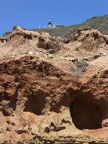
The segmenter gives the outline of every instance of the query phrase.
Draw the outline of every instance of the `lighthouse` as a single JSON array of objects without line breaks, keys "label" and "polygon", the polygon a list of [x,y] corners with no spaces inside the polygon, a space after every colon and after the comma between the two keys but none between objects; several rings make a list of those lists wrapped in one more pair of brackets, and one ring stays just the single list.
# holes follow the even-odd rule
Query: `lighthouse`
[{"label": "lighthouse", "polygon": [[53,21],[49,20],[47,26],[47,28],[49,28],[53,27],[52,22]]}]

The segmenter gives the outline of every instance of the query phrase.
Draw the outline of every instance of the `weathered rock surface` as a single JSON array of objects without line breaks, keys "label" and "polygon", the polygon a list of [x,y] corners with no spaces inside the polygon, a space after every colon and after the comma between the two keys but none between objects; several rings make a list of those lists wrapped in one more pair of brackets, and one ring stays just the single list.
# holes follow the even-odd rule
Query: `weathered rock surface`
[{"label": "weathered rock surface", "polygon": [[100,113],[101,127],[107,127],[108,125],[107,126],[108,110],[107,112],[108,106],[107,108],[108,104],[108,56],[104,56],[100,58],[99,58],[96,60],[90,63],[90,64],[87,70],[83,75],[81,78],[82,84],[83,84],[82,89],[82,91],[86,97],[89,101],[93,101],[96,105],[98,105],[100,109]]},{"label": "weathered rock surface", "polygon": [[[1,120],[0,125],[0,140],[20,140],[36,138],[44,139],[60,139],[67,140],[67,138],[71,139],[78,138],[84,140],[84,138],[90,140],[91,138],[95,141],[97,138],[100,141],[101,138],[103,141],[108,139],[107,132],[108,134],[108,63],[108,37],[102,35],[99,31],[95,30],[89,28],[83,29],[77,31],[71,35],[69,41],[65,43],[63,39],[49,35],[48,33],[44,33],[34,32],[22,29],[19,27],[14,27],[14,31],[12,33],[8,42],[4,45],[0,47],[0,116]],[[87,143],[86,139],[84,143]]]}]

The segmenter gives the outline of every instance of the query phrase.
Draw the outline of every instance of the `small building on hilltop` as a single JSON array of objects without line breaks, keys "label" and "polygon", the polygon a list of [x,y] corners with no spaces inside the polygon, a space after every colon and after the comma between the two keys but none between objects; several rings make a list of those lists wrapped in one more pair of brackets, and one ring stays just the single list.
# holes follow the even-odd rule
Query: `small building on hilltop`
[{"label": "small building on hilltop", "polygon": [[59,24],[55,25],[55,27],[64,27],[66,26],[62,24]]}]

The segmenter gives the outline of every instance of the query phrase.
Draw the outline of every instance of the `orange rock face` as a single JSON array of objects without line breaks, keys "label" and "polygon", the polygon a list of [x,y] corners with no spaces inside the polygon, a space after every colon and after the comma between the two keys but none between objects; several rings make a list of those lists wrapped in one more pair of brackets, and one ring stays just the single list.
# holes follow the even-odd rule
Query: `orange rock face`
[{"label": "orange rock face", "polygon": [[80,30],[72,34],[68,44],[63,42],[63,39],[57,37],[53,37],[46,33],[41,34],[37,32],[31,32],[27,30],[24,30],[18,27],[15,27],[11,35],[11,39],[5,45],[0,47],[0,116],[1,120],[0,125],[0,139],[9,140],[11,139],[16,140],[30,139],[36,136],[49,138],[70,137],[88,137],[96,139],[101,138],[107,139],[108,138],[107,134],[108,130],[107,128],[108,124],[108,77],[108,68],[107,43],[108,39],[107,36],[104,36],[97,31],[89,28]]}]

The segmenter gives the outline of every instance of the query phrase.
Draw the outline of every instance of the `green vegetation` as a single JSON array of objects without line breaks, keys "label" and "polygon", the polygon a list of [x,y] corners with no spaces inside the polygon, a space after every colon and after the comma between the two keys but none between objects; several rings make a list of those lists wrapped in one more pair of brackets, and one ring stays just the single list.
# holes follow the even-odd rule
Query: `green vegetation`
[{"label": "green vegetation", "polygon": [[108,34],[108,15],[103,15],[105,16],[94,17],[90,19],[89,18],[86,22],[82,23],[82,26],[86,27],[87,26],[98,30],[103,34]]},{"label": "green vegetation", "polygon": [[37,31],[36,30],[41,32],[42,31],[49,32],[50,34],[62,37],[67,37],[74,31],[79,28],[87,27],[91,27],[91,28],[99,30],[102,34],[104,34],[108,35],[108,15],[104,15],[104,16],[93,17],[87,20],[81,24],[74,25],[62,27],[60,28],[52,28],[36,29],[32,29],[33,31]]},{"label": "green vegetation", "polygon": [[37,29],[30,29],[34,31],[42,32],[42,31],[50,33],[51,35],[63,37],[67,37],[74,31],[80,27],[80,24],[76,25],[68,26],[63,27],[59,27],[55,28],[57,27],[53,28],[49,28]]}]

